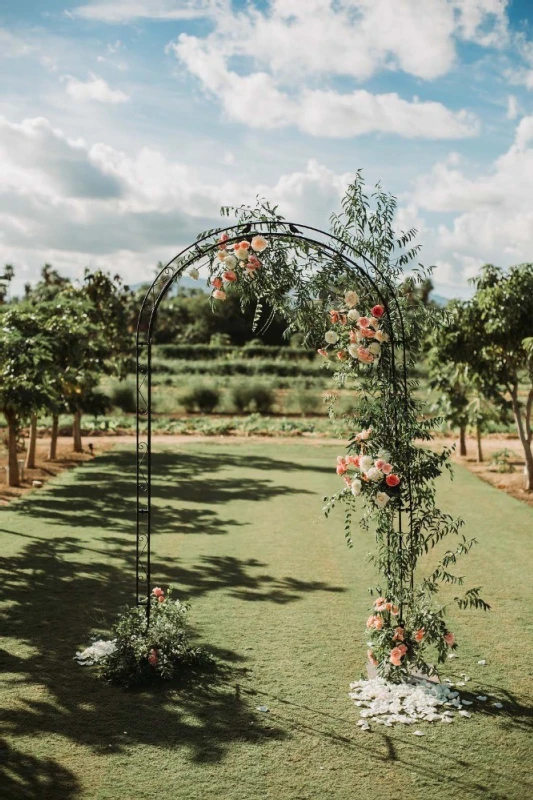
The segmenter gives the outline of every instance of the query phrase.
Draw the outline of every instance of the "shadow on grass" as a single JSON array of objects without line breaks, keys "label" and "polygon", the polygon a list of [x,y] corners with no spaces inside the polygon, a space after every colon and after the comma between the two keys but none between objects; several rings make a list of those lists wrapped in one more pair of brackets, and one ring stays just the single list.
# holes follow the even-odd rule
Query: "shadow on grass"
[{"label": "shadow on grass", "polygon": [[[271,477],[250,477],[246,472],[260,470],[265,472],[299,470],[301,466],[262,457],[250,457],[245,454],[175,452],[165,450],[155,452],[152,459],[153,481],[153,533],[206,534],[218,535],[228,533],[227,528],[242,525],[238,520],[222,517],[215,509],[235,500],[264,501],[274,497],[313,493],[305,489],[296,489],[283,483],[278,483]],[[53,524],[74,527],[103,527],[119,532],[135,530],[135,488],[136,484],[134,455],[128,451],[118,450],[103,455],[88,464],[86,468],[72,473],[69,482],[55,485],[42,492],[35,493],[20,500],[15,507],[19,512]],[[228,468],[243,469],[242,475],[228,477],[219,473]],[[307,466],[300,469],[322,472],[324,468]],[[206,509],[206,498],[210,505]]]}]

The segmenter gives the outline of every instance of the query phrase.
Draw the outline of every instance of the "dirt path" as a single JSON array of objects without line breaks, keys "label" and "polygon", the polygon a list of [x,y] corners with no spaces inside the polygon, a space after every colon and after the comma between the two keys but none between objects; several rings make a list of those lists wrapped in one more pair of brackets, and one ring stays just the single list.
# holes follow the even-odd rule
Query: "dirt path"
[{"label": "dirt path", "polygon": [[[36,470],[25,470],[21,487],[11,488],[6,485],[6,452],[0,453],[0,505],[6,505],[11,500],[32,490],[34,480],[44,483],[64,470],[72,468],[115,446],[131,446],[133,450],[137,440],[134,435],[107,436],[84,437],[84,453],[73,454],[71,437],[60,437],[58,441],[58,459],[54,462],[47,461],[48,438],[38,439],[37,446]],[[462,457],[454,454],[452,460],[463,465],[483,480],[533,507],[533,493],[526,492],[522,489],[524,461],[518,439],[507,436],[491,435],[483,439],[484,463],[478,464],[475,457],[476,447],[474,438],[467,439],[468,456]],[[339,445],[339,453],[343,452],[344,443],[337,439],[321,437],[315,434],[304,434],[297,437],[228,436],[178,435],[153,434],[152,440],[154,445],[178,445],[196,443],[219,444],[244,444],[252,442],[265,442],[281,446],[291,445],[296,441],[315,447],[326,445]],[[489,463],[494,452],[504,449],[511,451],[513,472],[502,473]],[[433,441],[436,447],[458,443],[452,438],[438,438]],[[25,457],[21,452],[20,459]]]}]

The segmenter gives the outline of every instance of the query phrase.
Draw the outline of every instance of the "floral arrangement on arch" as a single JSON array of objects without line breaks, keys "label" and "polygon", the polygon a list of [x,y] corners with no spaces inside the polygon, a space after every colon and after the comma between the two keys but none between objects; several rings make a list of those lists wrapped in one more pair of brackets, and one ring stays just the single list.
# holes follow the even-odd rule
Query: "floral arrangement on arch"
[{"label": "floral arrangement on arch", "polygon": [[[410,246],[415,230],[396,235],[392,227],[396,205],[395,199],[378,188],[370,198],[359,173],[342,200],[342,213],[332,216],[331,233],[342,246],[333,256],[285,232],[299,230],[282,219],[268,203],[260,200],[257,206],[233,209],[238,221],[234,236],[217,233],[216,249],[207,244],[213,300],[225,300],[228,287],[239,293],[243,304],[268,302],[269,309],[287,319],[289,333],[302,331],[308,344],[315,347],[338,386],[353,389],[354,408],[347,418],[353,431],[345,454],[338,456],[335,468],[343,487],[325,501],[326,517],[341,502],[345,509],[345,535],[349,545],[354,534],[353,514],[360,514],[356,535],[363,536],[373,528],[376,547],[371,557],[380,578],[370,592],[375,596],[367,623],[367,659],[380,676],[399,684],[415,670],[432,675],[457,645],[446,621],[450,603],[440,605],[436,596],[442,583],[459,588],[464,581],[452,569],[477,541],[461,533],[462,522],[437,508],[434,481],[449,464],[450,448],[439,451],[423,446],[431,437],[435,421],[425,416],[412,375],[421,353],[425,333],[439,323],[439,316],[402,290],[403,269],[418,256],[418,247]],[[423,576],[418,568],[421,557],[450,535],[455,541]],[[452,602],[460,608],[489,609],[476,586],[454,596]],[[371,279],[359,267],[357,273],[341,255],[348,248],[354,259],[363,254],[368,265],[379,264]],[[423,282],[430,273],[418,264],[409,280]],[[278,225],[281,234],[274,238],[259,232]],[[409,523],[403,529],[398,521],[403,517]]]}]

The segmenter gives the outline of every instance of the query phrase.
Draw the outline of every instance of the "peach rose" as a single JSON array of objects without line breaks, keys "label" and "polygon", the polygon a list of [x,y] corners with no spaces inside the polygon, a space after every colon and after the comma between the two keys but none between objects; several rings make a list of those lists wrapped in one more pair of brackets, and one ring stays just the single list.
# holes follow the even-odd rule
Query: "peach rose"
[{"label": "peach rose", "polygon": [[401,660],[404,654],[400,648],[401,647],[396,647],[391,650],[389,661],[395,666],[401,666]]},{"label": "peach rose", "polygon": [[379,320],[372,316],[369,319],[370,326],[376,330],[379,324]]},{"label": "peach rose", "polygon": [[393,641],[403,641],[404,637],[404,629],[401,627],[395,627],[395,632],[393,637]]},{"label": "peach rose", "polygon": [[346,359],[347,357],[347,355],[345,351],[338,351],[337,354],[337,358],[342,361]]},{"label": "peach rose", "polygon": [[212,293],[213,298],[221,301],[226,300],[227,295],[226,294],[223,290],[219,289],[215,289]]},{"label": "peach rose", "polygon": [[342,325],[346,325],[347,323],[347,318],[346,314],[340,313],[339,316],[339,321]]},{"label": "peach rose", "polygon": [[360,317],[358,320],[358,324],[360,328],[367,328],[369,324],[369,320],[368,317]]},{"label": "peach rose", "polygon": [[376,615],[374,619],[374,628],[378,630],[380,630],[383,628],[384,622],[382,617],[378,615]]},{"label": "peach rose", "polygon": [[391,609],[391,614],[394,616],[398,616],[399,614],[399,610],[398,606],[394,605],[393,605]]},{"label": "peach rose", "polygon": [[415,632],[414,637],[415,641],[420,642],[423,640],[425,633],[425,629],[422,627]]},{"label": "peach rose", "polygon": [[453,633],[449,632],[445,634],[443,638],[447,645],[451,647],[455,642],[455,637]]},{"label": "peach rose", "polygon": [[318,354],[324,357],[328,357],[328,353],[325,349],[321,348],[317,350]]},{"label": "peach rose", "polygon": [[211,279],[211,283],[214,288],[218,289],[222,288],[223,284],[222,278],[218,277],[215,277]]},{"label": "peach rose", "polygon": [[400,644],[397,649],[401,652],[402,656],[403,657],[407,652],[407,646],[404,644]]},{"label": "peach rose", "polygon": [[381,611],[385,609],[386,603],[386,599],[382,597],[378,597],[374,602],[374,607],[379,610]]},{"label": "peach rose", "polygon": [[371,628],[374,627],[374,622],[375,618],[374,615],[372,615],[367,619],[366,626],[367,628]]},{"label": "peach rose", "polygon": [[161,603],[165,602],[165,597],[163,595],[159,595],[157,599],[159,603]]},{"label": "peach rose", "polygon": [[357,305],[359,301],[359,297],[355,291],[347,291],[344,297],[345,303],[348,308],[352,308]]},{"label": "peach rose", "polygon": [[263,252],[268,246],[268,242],[262,235],[257,235],[252,238],[251,248],[257,252]]},{"label": "peach rose", "polygon": [[368,660],[372,663],[373,666],[377,667],[379,662],[378,662],[373,653],[370,649],[368,650],[367,651],[367,656]]},{"label": "peach rose", "polygon": [[364,327],[362,328],[361,329],[361,333],[363,337],[368,338],[372,338],[376,335],[373,329],[369,327]]},{"label": "peach rose", "polygon": [[217,258],[221,261],[223,261],[226,259],[227,255],[226,251],[224,249],[220,249],[217,254]]},{"label": "peach rose", "polygon": [[362,430],[360,433],[358,433],[355,438],[358,441],[365,441],[369,439],[371,435],[372,431],[372,428]]},{"label": "peach rose", "polygon": [[223,276],[224,280],[231,283],[237,281],[237,277],[236,273],[232,270],[228,270],[223,273]]},{"label": "peach rose", "polygon": [[353,329],[351,329],[349,335],[350,341],[351,343],[355,343],[358,341],[357,338],[357,331],[356,331]]},{"label": "peach rose", "polygon": [[338,312],[334,310],[330,310],[329,313],[331,320],[333,324],[337,323],[339,320],[339,314]]},{"label": "peach rose", "polygon": [[400,484],[400,479],[397,475],[393,474],[388,474],[386,478],[386,484],[390,487],[394,487]]},{"label": "peach rose", "polygon": [[357,357],[362,363],[369,364],[374,361],[374,356],[370,353],[368,349],[360,345],[357,349]]}]

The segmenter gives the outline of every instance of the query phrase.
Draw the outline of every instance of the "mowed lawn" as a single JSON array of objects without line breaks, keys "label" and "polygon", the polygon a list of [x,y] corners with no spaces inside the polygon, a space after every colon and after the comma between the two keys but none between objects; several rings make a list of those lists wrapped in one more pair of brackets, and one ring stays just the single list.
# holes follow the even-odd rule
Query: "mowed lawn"
[{"label": "mowed lawn", "polygon": [[[130,451],[109,452],[2,510],[0,521],[3,567],[2,682],[0,798],[122,798],[174,798],[178,800],[314,800],[491,798],[520,800],[533,796],[528,774],[531,761],[531,652],[533,511],[458,468],[454,483],[443,477],[439,490],[442,508],[466,519],[465,532],[480,542],[463,564],[468,586],[483,585],[483,595],[493,606],[491,613],[450,611],[450,625],[460,643],[459,658],[447,662],[445,674],[453,678],[465,671],[471,678],[466,696],[487,695],[487,703],[474,702],[472,719],[420,725],[426,736],[414,737],[412,727],[357,729],[358,712],[347,696],[350,681],[360,678],[365,658],[364,629],[373,574],[366,555],[373,549],[371,533],[355,532],[353,551],[344,545],[342,510],[326,521],[321,514],[322,497],[340,486],[333,464],[340,449],[313,444],[224,442],[162,449],[154,458],[156,526],[153,542],[153,584],[178,583],[181,596],[192,601],[191,620],[199,638],[216,654],[221,666],[211,676],[184,679],[178,686],[127,692],[108,686],[72,660],[76,650],[87,645],[93,629],[105,630],[118,607],[132,599],[134,590],[134,461]],[[499,712],[491,704],[496,698],[505,704]]]}]

